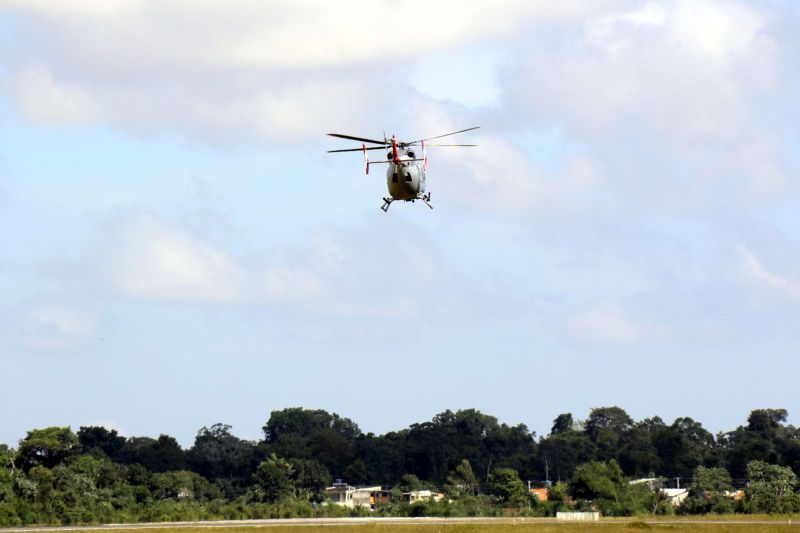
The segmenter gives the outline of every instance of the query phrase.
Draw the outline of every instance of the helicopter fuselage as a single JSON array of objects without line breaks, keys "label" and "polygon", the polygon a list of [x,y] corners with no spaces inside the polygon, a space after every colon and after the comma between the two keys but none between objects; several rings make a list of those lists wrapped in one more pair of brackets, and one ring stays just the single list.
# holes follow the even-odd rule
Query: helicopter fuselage
[{"label": "helicopter fuselage", "polygon": [[387,185],[388,191],[391,197],[396,200],[406,200],[406,201],[418,199],[422,193],[426,191],[426,179],[424,166],[415,161],[409,156],[401,156],[398,163],[389,163],[387,171]]}]

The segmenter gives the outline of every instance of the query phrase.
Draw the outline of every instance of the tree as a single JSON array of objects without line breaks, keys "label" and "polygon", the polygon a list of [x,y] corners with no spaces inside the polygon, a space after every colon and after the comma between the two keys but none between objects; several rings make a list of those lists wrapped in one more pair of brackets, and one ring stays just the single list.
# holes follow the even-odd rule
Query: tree
[{"label": "tree", "polygon": [[373,476],[365,462],[362,459],[358,458],[348,465],[344,472],[344,479],[353,484],[359,485],[360,484],[369,484]]},{"label": "tree", "polygon": [[688,496],[681,506],[681,511],[687,514],[728,513],[733,512],[733,501],[724,494],[733,489],[731,477],[726,469],[718,467],[708,468],[699,465],[694,473]]},{"label": "tree", "polygon": [[254,479],[257,485],[259,499],[268,502],[276,502],[284,499],[294,494],[296,487],[293,479],[295,471],[290,462],[273,454],[259,464],[254,475]]},{"label": "tree", "polygon": [[252,473],[260,461],[256,446],[251,442],[238,438],[230,433],[231,426],[219,423],[208,427],[201,428],[196,435],[194,445],[186,453],[186,461],[191,470],[195,471],[211,481],[221,480],[223,485],[233,490],[232,495],[239,494],[249,482]]},{"label": "tree", "polygon": [[412,474],[406,474],[401,477],[400,481],[397,486],[401,492],[407,492],[419,490],[424,490],[429,488],[430,484],[425,481],[419,479],[416,475]]},{"label": "tree", "polygon": [[688,417],[676,418],[673,424],[654,435],[654,446],[663,465],[662,473],[669,477],[679,476],[689,478],[699,465],[710,466],[714,463],[714,456],[716,448],[715,440],[712,434],[703,428],[702,424]]},{"label": "tree", "polygon": [[754,509],[760,512],[773,512],[780,509],[780,500],[784,497],[792,494],[794,488],[797,484],[797,476],[790,468],[777,465],[768,464],[762,461],[754,460],[747,464],[748,485],[746,491],[748,501]]},{"label": "tree", "polygon": [[182,501],[209,501],[221,497],[219,489],[197,473],[186,471],[170,471],[161,473],[155,473],[149,479],[149,487],[152,495],[159,500],[171,499]]},{"label": "tree", "polygon": [[516,470],[508,468],[498,468],[491,472],[487,481],[487,492],[498,499],[504,505],[522,506],[529,501],[528,491],[519,476]]},{"label": "tree", "polygon": [[574,422],[573,417],[571,413],[561,413],[554,421],[551,430],[551,434],[562,434],[567,433],[573,431],[574,427]]},{"label": "tree", "polygon": [[732,480],[730,474],[726,469],[719,467],[707,468],[702,466],[698,466],[694,473],[691,489],[696,492],[703,494],[722,493],[732,490]]},{"label": "tree", "polygon": [[184,452],[174,437],[162,434],[157,440],[147,437],[129,437],[119,454],[121,462],[125,464],[140,464],[152,472],[161,472],[183,470],[186,464]]},{"label": "tree", "polygon": [[[14,489],[14,467],[14,452],[5,445],[0,443],[0,506],[5,506],[9,509],[4,513],[9,515],[16,504],[16,495]],[[10,522],[10,518],[4,521],[3,518],[4,511],[0,508],[0,524],[4,524]]]},{"label": "tree", "polygon": [[284,434],[295,434],[301,437],[309,437],[316,433],[326,429],[331,429],[338,433],[347,440],[352,440],[362,434],[356,423],[350,419],[341,417],[335,413],[331,414],[323,410],[310,410],[299,407],[295,407],[272,412],[270,417],[263,429],[267,441],[272,443],[277,442]]},{"label": "tree", "polygon": [[788,414],[785,409],[756,409],[749,414],[747,426],[740,426],[735,430],[724,435],[722,443],[725,449],[728,468],[734,478],[745,477],[748,461],[759,460],[767,463],[783,465],[792,464],[794,459],[799,457],[800,446],[795,437],[795,427],[781,425],[786,421]]},{"label": "tree", "polygon": [[355,458],[355,442],[361,434],[360,428],[351,420],[322,410],[309,410],[297,407],[273,412],[263,429],[265,436],[266,447],[268,451],[282,457],[312,459],[319,460],[335,477],[343,477],[345,471]]},{"label": "tree", "polygon": [[28,432],[26,438],[21,441],[17,454],[17,460],[24,471],[29,471],[32,467],[41,465],[46,468],[52,468],[80,452],[80,444],[77,436],[71,431],[70,427],[51,427],[43,429],[35,429]]},{"label": "tree", "polygon": [[605,499],[619,503],[625,484],[623,473],[619,465],[614,459],[608,462],[594,461],[580,465],[576,468],[570,484],[570,491],[574,497],[588,500]]},{"label": "tree", "polygon": [[565,480],[569,479],[578,465],[595,459],[596,448],[583,431],[570,431],[572,432],[552,434],[538,443],[538,454],[546,479]]},{"label": "tree", "polygon": [[332,476],[325,466],[316,460],[296,459],[291,459],[289,462],[292,468],[293,472],[291,476],[297,488],[306,490],[314,493],[321,494],[324,490],[332,481]]},{"label": "tree", "polygon": [[654,443],[668,428],[660,417],[655,416],[638,422],[621,438],[619,458],[620,465],[626,474],[639,477],[643,476],[654,477],[656,472],[663,472],[663,464]]},{"label": "tree", "polygon": [[788,413],[786,409],[758,409],[752,411],[748,417],[748,431],[764,434],[766,436],[771,436],[775,434],[780,427],[782,423],[787,421]]},{"label": "tree", "polygon": [[81,426],[77,434],[79,440],[84,454],[94,449],[101,449],[111,460],[118,460],[120,452],[125,443],[125,438],[119,435],[116,429],[110,429],[100,426]]},{"label": "tree", "polygon": [[633,427],[633,421],[623,409],[615,406],[592,409],[585,425],[585,431],[598,450],[598,458],[608,460],[606,459],[618,458],[620,449],[619,445],[622,438]]},{"label": "tree", "polygon": [[446,492],[452,497],[457,498],[468,495],[475,496],[478,489],[478,481],[472,469],[471,465],[467,459],[463,459],[459,465],[449,474],[445,486]]}]

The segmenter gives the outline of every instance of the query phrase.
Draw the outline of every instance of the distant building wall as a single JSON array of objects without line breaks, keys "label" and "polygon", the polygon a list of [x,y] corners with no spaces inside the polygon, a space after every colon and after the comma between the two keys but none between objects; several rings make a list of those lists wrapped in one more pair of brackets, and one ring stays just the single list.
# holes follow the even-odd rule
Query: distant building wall
[{"label": "distant building wall", "polygon": [[536,496],[539,501],[547,501],[549,492],[548,493],[548,488],[544,487],[543,488],[539,488],[533,487],[535,488],[530,488],[530,493]]},{"label": "distant building wall", "polygon": [[325,493],[330,503],[346,507],[363,506],[369,508],[373,506],[376,500],[376,493],[383,493],[381,486],[357,488],[343,483],[338,483],[325,489]]},{"label": "distant building wall", "polygon": [[557,520],[570,521],[596,521],[600,519],[600,512],[557,512],[556,515]]},{"label": "distant building wall", "polygon": [[687,498],[689,494],[688,489],[683,488],[679,489],[675,488],[667,488],[661,489],[661,493],[666,496],[673,507],[677,507],[681,505],[686,498]]},{"label": "distant building wall", "polygon": [[404,495],[411,503],[419,501],[426,501],[432,498],[436,501],[440,501],[444,499],[444,494],[435,492],[428,490],[418,490],[416,491],[411,491],[407,493],[404,493]]}]

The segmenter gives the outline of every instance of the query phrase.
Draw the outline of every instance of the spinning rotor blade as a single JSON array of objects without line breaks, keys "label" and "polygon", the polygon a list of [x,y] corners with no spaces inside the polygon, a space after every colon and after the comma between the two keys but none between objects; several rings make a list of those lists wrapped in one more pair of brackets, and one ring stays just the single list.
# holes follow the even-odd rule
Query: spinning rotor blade
[{"label": "spinning rotor blade", "polygon": [[360,152],[364,150],[364,149],[369,150],[383,150],[387,149],[386,147],[382,146],[375,146],[377,147],[360,148],[342,149],[330,150],[326,152],[328,153],[351,152],[356,151]]},{"label": "spinning rotor blade", "polygon": [[426,147],[475,147],[480,145],[474,144],[427,144]]},{"label": "spinning rotor blade", "polygon": [[414,141],[414,143],[418,143],[422,141],[426,141],[440,138],[468,131],[474,130],[480,128],[480,126],[475,126],[477,127],[473,127],[461,130],[440,135],[428,138],[417,140],[419,141]]},{"label": "spinning rotor blade", "polygon": [[328,133],[329,136],[346,139],[352,140],[385,146],[386,142],[384,141],[369,139],[353,136],[335,133]]}]

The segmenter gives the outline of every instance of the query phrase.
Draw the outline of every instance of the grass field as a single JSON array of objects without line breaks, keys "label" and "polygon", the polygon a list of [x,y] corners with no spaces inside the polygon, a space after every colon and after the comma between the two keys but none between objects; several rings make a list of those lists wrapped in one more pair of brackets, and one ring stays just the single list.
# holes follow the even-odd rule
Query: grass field
[{"label": "grass field", "polygon": [[[602,521],[591,523],[562,523],[540,522],[499,523],[441,524],[382,524],[378,523],[333,525],[297,525],[258,527],[239,527],[213,528],[213,533],[259,533],[259,529],[266,533],[280,532],[285,533],[469,533],[521,533],[525,532],[548,533],[629,533],[637,531],[659,531],[679,533],[701,532],[710,533],[800,533],[800,521],[789,524],[784,521],[764,522],[707,522],[703,523],[691,522],[667,522],[615,521]],[[210,533],[206,527],[173,527],[147,529],[151,533]],[[136,530],[114,530],[125,533],[136,533]]]}]

